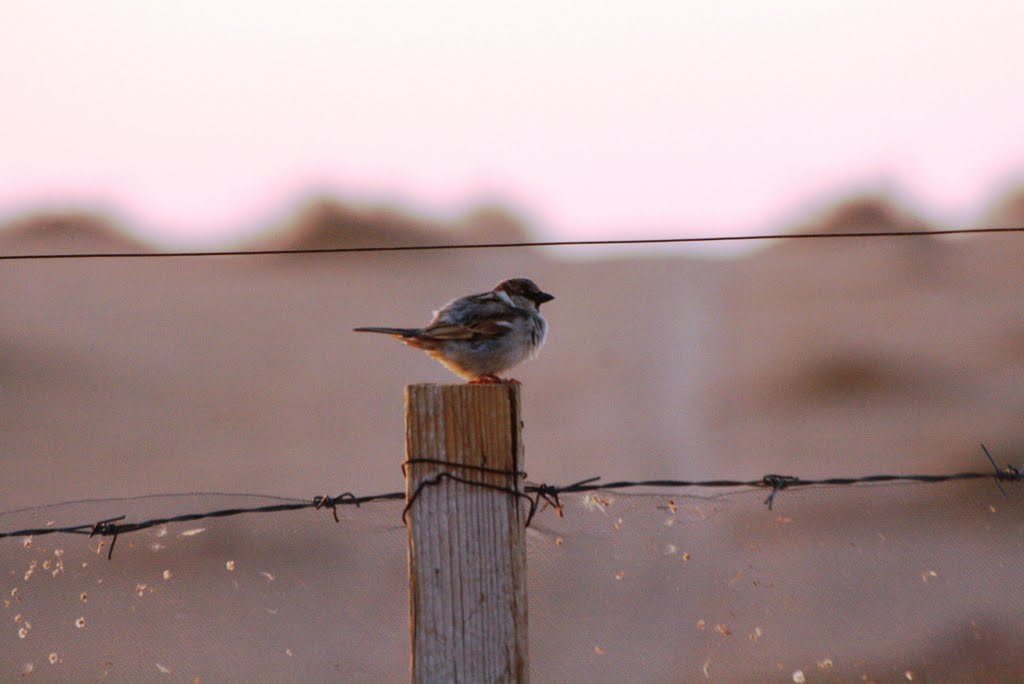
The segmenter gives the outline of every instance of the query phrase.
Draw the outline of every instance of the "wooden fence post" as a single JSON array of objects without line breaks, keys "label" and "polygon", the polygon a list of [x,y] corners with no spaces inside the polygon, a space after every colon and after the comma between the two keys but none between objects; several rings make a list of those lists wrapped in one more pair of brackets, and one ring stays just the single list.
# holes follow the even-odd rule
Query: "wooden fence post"
[{"label": "wooden fence post", "polygon": [[440,682],[528,682],[525,509],[518,497],[508,492],[453,480],[449,476],[476,483],[521,491],[521,477],[508,474],[523,471],[519,386],[510,384],[476,385],[445,385],[421,384],[406,386],[406,482],[406,499],[415,498],[407,512],[411,635],[411,681],[417,684]]}]

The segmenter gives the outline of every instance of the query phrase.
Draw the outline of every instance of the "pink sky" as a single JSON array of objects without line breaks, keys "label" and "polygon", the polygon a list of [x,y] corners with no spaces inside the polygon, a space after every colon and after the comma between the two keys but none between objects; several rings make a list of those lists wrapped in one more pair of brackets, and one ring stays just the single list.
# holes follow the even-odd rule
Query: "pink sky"
[{"label": "pink sky", "polygon": [[448,216],[485,199],[498,199],[522,211],[543,236],[573,238],[632,237],[755,232],[775,225],[803,205],[854,186],[893,188],[939,221],[972,221],[997,189],[1024,170],[1024,2],[845,2],[651,3],[309,2],[132,2],[5,2],[0,14],[0,219],[16,211],[56,205],[107,208],[151,238],[177,245],[211,244],[263,226],[313,189],[357,199],[394,200],[430,215]]}]

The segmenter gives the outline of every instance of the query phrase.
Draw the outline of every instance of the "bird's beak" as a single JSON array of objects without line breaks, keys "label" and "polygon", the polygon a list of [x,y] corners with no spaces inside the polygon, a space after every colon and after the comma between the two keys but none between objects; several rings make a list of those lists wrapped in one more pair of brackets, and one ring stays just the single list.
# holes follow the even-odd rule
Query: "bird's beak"
[{"label": "bird's beak", "polygon": [[553,295],[547,293],[541,292],[536,296],[536,301],[538,305],[542,304],[555,299]]}]

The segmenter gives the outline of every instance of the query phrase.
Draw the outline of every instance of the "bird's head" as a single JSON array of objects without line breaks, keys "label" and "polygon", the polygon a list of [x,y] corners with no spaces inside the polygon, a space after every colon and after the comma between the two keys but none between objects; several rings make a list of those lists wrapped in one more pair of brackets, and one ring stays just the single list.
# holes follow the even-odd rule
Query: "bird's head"
[{"label": "bird's head", "polygon": [[504,292],[510,297],[514,299],[518,297],[534,303],[539,310],[541,304],[553,300],[554,296],[542,291],[532,280],[525,278],[513,278],[499,283],[494,289],[495,292]]}]

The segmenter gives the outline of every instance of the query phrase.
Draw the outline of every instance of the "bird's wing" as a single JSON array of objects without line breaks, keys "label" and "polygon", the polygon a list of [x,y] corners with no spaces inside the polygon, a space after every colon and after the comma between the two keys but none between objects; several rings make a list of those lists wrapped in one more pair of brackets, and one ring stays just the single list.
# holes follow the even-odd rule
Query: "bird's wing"
[{"label": "bird's wing", "polygon": [[440,340],[462,340],[492,338],[498,337],[508,333],[512,326],[512,322],[505,320],[483,320],[471,324],[457,325],[450,324],[434,325],[424,328],[419,337]]},{"label": "bird's wing", "polygon": [[517,319],[523,316],[524,312],[511,305],[507,299],[490,292],[456,299],[448,304],[436,313],[433,321],[421,332],[421,337],[443,340],[476,339],[498,337],[508,333]]}]

